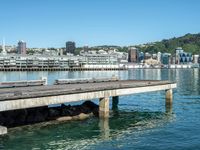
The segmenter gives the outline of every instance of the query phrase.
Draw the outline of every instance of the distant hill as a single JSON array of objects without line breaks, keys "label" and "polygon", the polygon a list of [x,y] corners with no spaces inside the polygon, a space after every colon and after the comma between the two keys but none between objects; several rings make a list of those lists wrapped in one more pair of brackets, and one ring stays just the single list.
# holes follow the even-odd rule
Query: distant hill
[{"label": "distant hill", "polygon": [[[189,33],[185,35],[180,37],[176,37],[169,39],[165,39],[161,41],[150,43],[139,45],[134,45],[134,47],[137,47],[140,51],[152,53],[163,52],[174,54],[177,47],[182,47],[186,52],[190,52],[193,54],[200,54],[200,33],[196,34],[191,34]],[[114,48],[118,49],[118,51],[123,52],[128,52],[128,46],[120,47],[121,46],[111,45],[103,45],[99,46],[96,46],[88,48],[91,50],[96,50]],[[84,49],[82,48],[84,47],[78,47],[75,52],[75,54],[79,54],[80,50]]]},{"label": "distant hill", "polygon": [[175,48],[180,47],[181,47],[187,52],[191,52],[193,54],[200,54],[200,33],[196,34],[187,34],[181,37],[176,37],[169,39],[165,39],[159,42],[157,42],[141,45],[135,47],[138,47],[141,51],[145,52],[156,53],[160,51],[161,52],[165,52],[172,53],[172,55],[175,51]]}]

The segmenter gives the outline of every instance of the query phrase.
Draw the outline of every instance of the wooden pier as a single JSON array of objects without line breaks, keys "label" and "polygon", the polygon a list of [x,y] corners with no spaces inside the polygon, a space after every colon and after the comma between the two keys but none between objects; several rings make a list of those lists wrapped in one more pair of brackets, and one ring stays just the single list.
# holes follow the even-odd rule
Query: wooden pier
[{"label": "wooden pier", "polygon": [[[18,87],[11,88],[11,87],[4,88],[0,88],[0,111],[5,111],[14,110],[18,109],[31,108],[56,104],[61,104],[69,102],[74,102],[84,100],[88,100],[99,99],[99,118],[109,118],[109,100],[112,96],[113,107],[117,107],[119,96],[132,94],[149,92],[165,90],[166,92],[166,106],[172,106],[173,93],[172,89],[176,88],[176,83],[167,81],[143,80],[118,80],[114,79],[112,80],[107,80],[96,82],[95,81],[91,82],[84,82],[69,84],[58,84],[59,82],[55,85],[51,85]],[[5,128],[0,126],[0,131],[3,130],[2,133],[6,133]]]}]

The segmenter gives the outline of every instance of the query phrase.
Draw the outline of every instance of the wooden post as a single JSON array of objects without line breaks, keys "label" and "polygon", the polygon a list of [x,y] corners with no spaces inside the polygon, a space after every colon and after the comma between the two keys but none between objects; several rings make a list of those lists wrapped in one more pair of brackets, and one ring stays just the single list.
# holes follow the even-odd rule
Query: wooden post
[{"label": "wooden post", "polygon": [[105,98],[100,98],[99,103],[99,117],[102,118],[108,118],[109,116],[109,97],[103,97]]},{"label": "wooden post", "polygon": [[116,96],[112,97],[112,109],[113,111],[118,110],[119,96]]},{"label": "wooden post", "polygon": [[166,112],[172,112],[172,108],[173,98],[173,93],[172,89],[168,89],[167,91],[166,89]]}]

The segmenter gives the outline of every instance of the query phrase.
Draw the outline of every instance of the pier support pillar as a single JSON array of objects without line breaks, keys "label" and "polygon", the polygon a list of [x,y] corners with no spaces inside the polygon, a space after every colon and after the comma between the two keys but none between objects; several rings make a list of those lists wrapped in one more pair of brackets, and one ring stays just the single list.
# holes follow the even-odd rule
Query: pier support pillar
[{"label": "pier support pillar", "polygon": [[109,97],[103,97],[105,98],[100,98],[99,101],[99,117],[102,118],[108,118],[109,116]]},{"label": "pier support pillar", "polygon": [[7,133],[7,127],[1,126],[0,127],[0,135],[8,134]]},{"label": "pier support pillar", "polygon": [[173,90],[172,89],[168,89],[167,91],[166,89],[166,112],[172,112],[172,108],[173,98]]},{"label": "pier support pillar", "polygon": [[112,109],[113,111],[117,111],[118,110],[119,96],[115,96],[113,97],[112,98]]}]

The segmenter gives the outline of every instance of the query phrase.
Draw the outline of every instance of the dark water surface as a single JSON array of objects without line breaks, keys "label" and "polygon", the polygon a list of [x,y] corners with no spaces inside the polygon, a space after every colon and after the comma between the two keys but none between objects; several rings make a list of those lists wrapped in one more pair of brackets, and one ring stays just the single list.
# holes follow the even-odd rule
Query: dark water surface
[{"label": "dark water surface", "polygon": [[67,71],[59,72],[0,72],[0,81],[35,79],[39,79],[40,76],[48,76],[48,83],[52,84],[55,79],[90,77],[107,77],[113,74],[117,75],[122,79],[146,79],[167,80],[176,81],[178,88],[174,92],[173,108],[172,113],[166,113],[165,108],[165,91],[124,96],[120,97],[119,106],[119,113],[111,112],[111,117],[107,120],[100,120],[96,118],[92,118],[82,121],[75,121],[63,123],[43,123],[35,125],[10,129],[8,134],[6,136],[0,137],[0,149],[30,150],[47,149],[95,149],[99,150],[108,149],[131,149],[154,150],[199,150],[200,148],[200,73],[199,69],[182,69],[178,70],[158,69],[134,69],[136,70],[122,71],[103,71],[65,72]]}]

